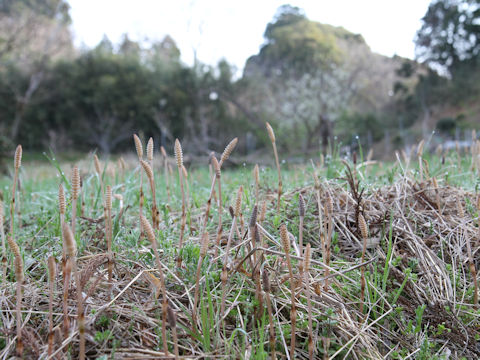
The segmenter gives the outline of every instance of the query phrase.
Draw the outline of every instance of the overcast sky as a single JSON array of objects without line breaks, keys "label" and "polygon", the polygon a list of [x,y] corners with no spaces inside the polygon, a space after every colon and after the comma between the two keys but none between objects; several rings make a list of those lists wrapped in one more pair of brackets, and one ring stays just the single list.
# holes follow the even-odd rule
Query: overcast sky
[{"label": "overcast sky", "polygon": [[[241,69],[249,56],[257,53],[263,41],[263,34],[267,23],[271,21],[278,7],[287,2],[274,0],[72,0],[68,0],[71,6],[71,14],[76,45],[94,47],[106,34],[114,44],[120,41],[122,34],[128,33],[132,40],[161,40],[167,33],[173,37],[181,51],[183,61],[191,65],[195,49],[200,61],[214,65],[223,57]],[[395,54],[413,59],[414,53],[413,39],[421,24],[420,19],[426,12],[430,0],[301,0],[288,2],[303,9],[309,19],[338,26],[342,26],[348,30],[362,35],[373,51],[390,56]]]}]

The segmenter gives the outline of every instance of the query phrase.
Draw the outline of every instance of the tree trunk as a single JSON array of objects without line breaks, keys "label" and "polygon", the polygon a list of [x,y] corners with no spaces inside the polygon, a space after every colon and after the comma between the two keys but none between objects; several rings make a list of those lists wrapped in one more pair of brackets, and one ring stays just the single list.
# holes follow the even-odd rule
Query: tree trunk
[{"label": "tree trunk", "polygon": [[23,117],[25,110],[26,104],[22,101],[18,101],[13,122],[10,133],[11,140],[14,141],[17,137]]}]

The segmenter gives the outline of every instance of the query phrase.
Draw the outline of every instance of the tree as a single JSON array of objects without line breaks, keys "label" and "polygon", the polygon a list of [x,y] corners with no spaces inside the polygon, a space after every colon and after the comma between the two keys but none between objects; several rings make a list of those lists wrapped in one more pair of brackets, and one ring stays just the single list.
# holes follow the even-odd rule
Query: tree
[{"label": "tree", "polygon": [[405,126],[409,126],[419,119],[421,121],[422,137],[425,139],[433,128],[431,123],[433,110],[440,105],[446,102],[447,96],[451,90],[448,85],[447,78],[438,74],[435,70],[413,60],[405,59],[396,71],[399,78],[394,87],[395,102],[392,111],[399,119],[401,129]]},{"label": "tree", "polygon": [[[10,0],[0,3],[0,74],[6,81],[13,80],[8,85],[15,99],[15,110],[9,131],[10,137],[15,140],[19,132],[24,117],[32,98],[39,88],[47,75],[47,71],[51,61],[67,55],[72,49],[71,35],[68,28],[70,21],[68,4],[63,0],[26,0],[14,1]],[[12,73],[17,74],[23,78],[22,80],[8,76]]]},{"label": "tree", "polygon": [[319,23],[307,19],[300,9],[287,5],[280,8],[265,32],[265,43],[260,50],[259,54],[248,59],[244,72],[244,78],[250,80],[252,108],[262,116],[277,123],[277,129],[284,132],[281,137],[292,145],[303,150],[314,148],[319,137],[325,150],[329,142],[333,140],[335,121],[346,112],[368,112],[374,113],[381,110],[390,101],[389,93],[393,87],[395,76],[393,70],[395,61],[371,52],[361,35],[352,33],[342,28]]},{"label": "tree", "polygon": [[[132,133],[141,130],[151,134],[151,110],[157,101],[158,95],[152,85],[152,76],[138,58],[117,54],[109,50],[108,42],[105,38],[96,48],[81,55],[73,61],[62,61],[55,65],[44,85],[44,91],[49,91],[50,95],[37,104],[33,104],[26,123],[39,138],[38,133],[51,134],[52,139],[62,139],[65,133],[75,148],[79,150],[88,150],[92,145],[104,153],[109,153],[118,149],[130,140]],[[45,147],[49,144],[34,142],[38,139],[31,139],[32,143],[38,147]]]},{"label": "tree", "polygon": [[416,45],[416,55],[419,60],[434,65],[442,67],[452,74],[454,70],[459,64],[473,60],[479,55],[480,49],[480,0],[434,0],[430,5],[425,15],[422,19],[423,24],[421,28],[417,33],[415,41]]}]

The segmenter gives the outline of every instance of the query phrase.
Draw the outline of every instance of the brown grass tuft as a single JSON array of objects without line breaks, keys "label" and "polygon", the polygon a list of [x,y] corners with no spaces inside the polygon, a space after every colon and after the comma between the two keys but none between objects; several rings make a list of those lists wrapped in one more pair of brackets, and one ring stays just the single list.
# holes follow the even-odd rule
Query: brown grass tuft
[{"label": "brown grass tuft", "polygon": [[368,237],[368,227],[364,217],[362,214],[359,214],[358,218],[359,228],[361,233],[362,239],[367,239]]},{"label": "brown grass tuft", "polygon": [[94,155],[94,163],[95,169],[98,175],[101,176],[102,174],[102,167],[99,159],[97,155],[95,153]]},{"label": "brown grass tuft", "polygon": [[266,121],[266,126],[268,134],[269,137],[272,143],[275,143],[276,140],[275,135],[273,129],[269,123],[267,122]]},{"label": "brown grass tuft", "polygon": [[24,281],[23,261],[21,256],[20,249],[16,242],[15,242],[11,236],[8,236],[7,239],[8,244],[11,250],[14,255],[14,263],[15,275],[17,282],[23,283]]},{"label": "brown grass tuft", "polygon": [[179,140],[177,138],[175,141],[175,145],[174,149],[177,166],[180,170],[181,169],[183,164],[183,153],[181,145]]},{"label": "brown grass tuft", "polygon": [[80,178],[79,171],[77,166],[74,166],[72,171],[71,186],[72,196],[71,194],[72,200],[72,211],[71,224],[72,232],[75,233],[76,224],[77,202],[79,192],[80,188]]},{"label": "brown grass tuft", "polygon": [[66,205],[65,194],[64,189],[62,184],[59,185],[58,195],[59,211],[61,213],[59,214],[64,216],[66,211]]},{"label": "brown grass tuft", "polygon": [[142,160],[143,158],[143,148],[142,143],[139,137],[135,134],[133,136],[136,150],[139,160]]},{"label": "brown grass tuft", "polygon": [[15,152],[14,159],[14,166],[15,170],[17,170],[19,169],[21,165],[22,155],[23,150],[21,145],[18,145]]},{"label": "brown grass tuft", "polygon": [[107,211],[112,209],[112,190],[110,185],[107,185],[106,188],[105,199],[105,203],[107,210]]},{"label": "brown grass tuft", "polygon": [[255,205],[252,211],[251,216],[249,222],[249,228],[254,228],[256,224],[257,221],[258,207],[259,206]]},{"label": "brown grass tuft", "polygon": [[280,227],[280,235],[282,243],[285,253],[289,253],[290,251],[290,241],[288,233],[288,231],[285,224],[281,224]]},{"label": "brown grass tuft", "polygon": [[221,156],[219,165],[222,166],[224,162],[228,159],[236,146],[238,141],[238,138],[234,138],[234,139],[230,141],[230,142],[225,148]]},{"label": "brown grass tuft", "polygon": [[147,143],[146,154],[147,152],[147,159],[151,162],[153,161],[154,145],[153,139],[154,138],[150,137]]},{"label": "brown grass tuft", "polygon": [[235,202],[234,215],[238,218],[241,212],[242,197],[243,191],[243,186],[240,186],[237,192],[236,200]]},{"label": "brown grass tuft", "polygon": [[149,181],[153,181],[154,179],[154,174],[152,169],[149,163],[143,160],[140,160],[140,162],[146,174]]},{"label": "brown grass tuft", "polygon": [[157,242],[156,241],[154,231],[152,227],[147,220],[143,215],[141,219],[142,223],[142,224],[147,236],[147,238],[152,244]]},{"label": "brown grass tuft", "polygon": [[69,257],[74,257],[76,254],[76,243],[74,237],[74,236],[70,227],[67,223],[64,223],[62,227],[62,231],[63,237],[65,242],[66,254]]},{"label": "brown grass tuft", "polygon": [[217,180],[221,178],[221,170],[220,165],[216,157],[214,156],[212,156],[211,161],[212,162],[215,173]]},{"label": "brown grass tuft", "polygon": [[79,193],[80,189],[80,177],[79,170],[77,166],[74,166],[72,172],[71,184],[72,188],[72,199],[77,200],[78,198]]},{"label": "brown grass tuft", "polygon": [[305,202],[304,198],[301,193],[299,196],[299,215],[300,217],[304,217],[305,215]]}]

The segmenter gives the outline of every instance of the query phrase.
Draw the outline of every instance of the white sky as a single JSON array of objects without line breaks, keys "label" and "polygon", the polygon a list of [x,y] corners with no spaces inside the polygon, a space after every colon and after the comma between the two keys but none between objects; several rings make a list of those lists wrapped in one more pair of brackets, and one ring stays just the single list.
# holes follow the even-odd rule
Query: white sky
[{"label": "white sky", "polygon": [[[71,6],[71,14],[76,45],[96,46],[105,33],[113,43],[118,43],[123,33],[128,33],[132,40],[160,40],[167,34],[171,35],[181,50],[182,60],[190,65],[193,61],[193,54],[195,48],[199,61],[214,65],[223,57],[242,70],[246,58],[257,53],[263,41],[263,34],[267,23],[271,21],[278,7],[288,1],[284,0],[67,0]],[[410,58],[414,57],[414,48],[413,39],[421,24],[420,19],[425,13],[431,0],[291,0],[290,4],[304,9],[309,19],[338,26],[342,26],[353,33],[361,33],[373,51],[390,56],[395,54]]]}]

